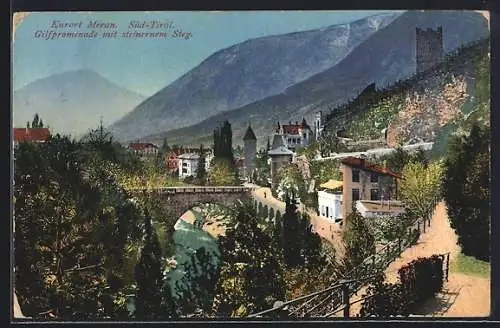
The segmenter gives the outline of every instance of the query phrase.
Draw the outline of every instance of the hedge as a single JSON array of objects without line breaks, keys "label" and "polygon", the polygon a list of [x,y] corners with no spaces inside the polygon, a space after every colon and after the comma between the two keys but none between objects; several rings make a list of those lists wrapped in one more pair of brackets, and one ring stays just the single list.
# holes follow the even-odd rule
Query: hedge
[{"label": "hedge", "polygon": [[378,317],[407,316],[426,300],[432,297],[442,289],[443,285],[443,257],[439,255],[434,255],[427,258],[419,258],[409,263],[398,271],[400,282],[393,284],[383,282],[383,277],[378,279],[368,287],[367,293],[362,297],[373,296],[363,301],[360,313],[360,317]]}]

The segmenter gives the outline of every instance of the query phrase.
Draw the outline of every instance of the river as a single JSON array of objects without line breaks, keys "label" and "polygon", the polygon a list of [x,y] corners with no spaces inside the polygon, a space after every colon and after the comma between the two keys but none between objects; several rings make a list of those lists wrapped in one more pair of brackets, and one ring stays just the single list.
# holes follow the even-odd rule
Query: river
[{"label": "river", "polygon": [[[217,236],[221,231],[214,231],[219,223],[215,219],[214,210],[219,210],[216,205],[208,205],[193,208],[178,219],[174,227],[173,237],[175,253],[174,258],[177,264],[174,268],[167,272],[166,277],[171,289],[172,297],[177,298],[180,291],[194,282],[184,278],[187,269],[192,260],[192,257],[203,248],[209,255],[209,261],[213,271],[218,272],[220,265],[220,259],[221,255],[217,240]],[[193,280],[202,275],[210,274],[207,270],[207,264],[200,265],[199,261],[195,260],[197,271]]]}]

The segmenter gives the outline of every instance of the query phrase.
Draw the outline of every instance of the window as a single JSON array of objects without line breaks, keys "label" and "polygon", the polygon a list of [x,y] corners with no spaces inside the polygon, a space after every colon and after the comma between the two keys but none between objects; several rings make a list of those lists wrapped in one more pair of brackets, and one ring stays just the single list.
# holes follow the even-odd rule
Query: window
[{"label": "window", "polygon": [[355,188],[353,189],[352,190],[352,200],[353,202],[359,200],[360,198],[360,193],[359,189]]},{"label": "window", "polygon": [[371,175],[370,180],[373,184],[374,183],[378,182],[378,174],[373,172],[371,172]]},{"label": "window", "polygon": [[360,171],[357,169],[353,169],[352,172],[352,182],[359,182]]},{"label": "window", "polygon": [[182,171],[183,174],[187,174],[188,173],[186,168],[183,168]]},{"label": "window", "polygon": [[325,215],[328,219],[329,217],[329,208],[330,207],[326,206],[326,215]]},{"label": "window", "polygon": [[183,162],[182,167],[187,167],[187,163],[185,162]]},{"label": "window", "polygon": [[377,189],[371,189],[370,195],[370,199],[373,200],[378,200],[380,199],[379,194],[379,190]]}]

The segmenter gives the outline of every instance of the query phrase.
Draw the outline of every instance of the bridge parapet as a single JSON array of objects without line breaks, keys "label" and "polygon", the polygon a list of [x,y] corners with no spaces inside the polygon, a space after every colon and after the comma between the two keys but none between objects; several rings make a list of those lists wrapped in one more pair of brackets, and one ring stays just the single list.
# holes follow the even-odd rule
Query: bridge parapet
[{"label": "bridge parapet", "polygon": [[148,188],[128,188],[125,189],[131,192],[142,193],[156,193],[165,194],[188,193],[246,193],[250,192],[254,189],[250,187],[238,186],[189,186],[187,187],[170,187]]}]

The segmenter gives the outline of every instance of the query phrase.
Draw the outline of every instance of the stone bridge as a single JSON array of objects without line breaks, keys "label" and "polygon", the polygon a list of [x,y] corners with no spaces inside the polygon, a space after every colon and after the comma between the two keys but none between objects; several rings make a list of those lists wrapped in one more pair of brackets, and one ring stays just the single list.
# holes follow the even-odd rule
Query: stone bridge
[{"label": "stone bridge", "polygon": [[200,204],[209,203],[216,204],[229,207],[234,204],[236,200],[250,199],[251,195],[252,187],[238,186],[193,186],[191,187],[181,187],[145,188],[130,188],[126,190],[133,196],[140,197],[147,197],[160,204],[169,214],[173,215],[177,218],[193,207]]}]

